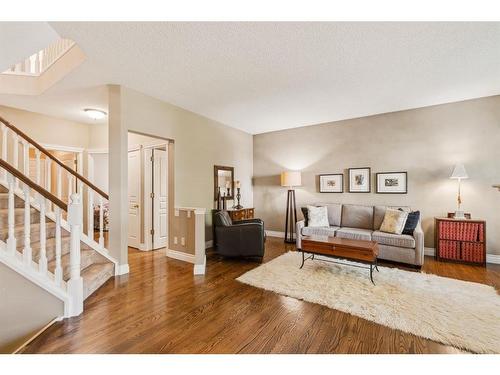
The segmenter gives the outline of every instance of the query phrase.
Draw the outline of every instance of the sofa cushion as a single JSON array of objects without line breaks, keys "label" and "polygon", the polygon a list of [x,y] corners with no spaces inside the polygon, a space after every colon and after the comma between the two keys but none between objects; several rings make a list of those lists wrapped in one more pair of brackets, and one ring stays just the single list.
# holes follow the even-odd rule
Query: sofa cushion
[{"label": "sofa cushion", "polygon": [[403,234],[400,235],[396,234],[387,233],[379,231],[374,231],[372,234],[372,240],[376,241],[380,244],[399,247],[410,248],[415,248],[415,240],[412,236]]},{"label": "sofa cushion", "polygon": [[388,208],[386,211],[380,230],[382,232],[397,234],[402,234],[406,221],[407,221],[408,213],[406,212],[394,209]]},{"label": "sofa cushion", "polygon": [[340,228],[335,226],[331,226],[329,227],[306,227],[302,228],[301,234],[305,236],[310,236],[314,235],[323,236],[331,236],[331,237],[335,236],[336,231]]},{"label": "sofa cushion", "polygon": [[373,214],[374,210],[373,206],[354,205],[350,204],[346,204],[342,206],[342,217],[341,226],[344,227],[366,229],[373,229]]},{"label": "sofa cushion", "polygon": [[420,219],[420,211],[414,211],[408,213],[408,217],[403,230],[402,234],[412,235],[418,224]]},{"label": "sofa cushion", "polygon": [[379,230],[384,219],[385,213],[388,207],[389,208],[398,209],[403,211],[406,212],[410,212],[411,208],[407,206],[385,206],[377,205],[379,206],[374,206],[374,220],[373,229],[375,230]]},{"label": "sofa cushion", "polygon": [[341,222],[342,206],[342,204],[334,203],[325,203],[320,205],[328,207],[327,208],[328,214],[328,218],[330,226],[340,226]]},{"label": "sofa cushion", "polygon": [[336,231],[335,236],[341,238],[360,240],[365,240],[370,241],[372,238],[371,234],[372,232],[371,230],[355,228],[343,227],[342,227]]},{"label": "sofa cushion", "polygon": [[301,210],[304,218],[305,226],[308,226],[308,211],[307,206],[305,207],[301,207]]},{"label": "sofa cushion", "polygon": [[323,206],[311,206],[307,205],[308,213],[308,226],[313,227],[329,227],[327,207]]}]

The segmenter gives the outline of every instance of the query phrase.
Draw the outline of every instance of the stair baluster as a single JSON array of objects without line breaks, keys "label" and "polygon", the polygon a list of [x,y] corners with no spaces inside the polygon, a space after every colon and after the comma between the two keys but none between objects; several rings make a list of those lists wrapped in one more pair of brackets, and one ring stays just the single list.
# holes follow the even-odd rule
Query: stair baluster
[{"label": "stair baluster", "polygon": [[[8,134],[8,129],[6,125],[2,123],[2,129],[1,127],[2,135],[2,149],[1,158],[6,161],[7,161],[7,148],[8,142],[7,144],[8,138],[7,140]],[[2,175],[5,181],[7,178],[7,171],[3,169]]]},{"label": "stair baluster", "polygon": [[30,196],[30,189],[28,185],[24,184],[23,188],[24,198],[24,242],[23,255],[23,259],[26,265],[30,266],[32,262],[31,235],[31,218],[30,213],[31,215]]},{"label": "stair baluster", "polygon": [[39,271],[42,275],[46,276],[47,272],[47,265],[46,242],[46,220],[45,216],[46,212],[46,200],[42,195],[38,194],[40,210],[40,249],[39,262],[38,260],[39,266]]},{"label": "stair baluster", "polygon": [[69,294],[71,299],[70,302],[70,312],[71,316],[80,314],[83,310],[83,280],[80,273],[80,243],[82,211],[80,196],[76,193],[71,195],[71,200],[68,209],[68,222],[70,226],[70,278],[67,284]]},{"label": "stair baluster", "polygon": [[87,192],[88,212],[87,217],[88,215],[88,232],[87,234],[89,238],[91,238],[95,240],[94,235],[94,192],[88,186],[87,188]]},{"label": "stair baluster", "polygon": [[37,149],[35,149],[35,153],[36,161],[35,160],[36,166],[36,183],[39,185],[41,185],[40,181],[41,179],[41,169],[40,160],[41,152]]},{"label": "stair baluster", "polygon": [[61,199],[62,197],[62,169],[60,165],[57,165],[57,177],[56,175],[57,181],[57,192],[56,194],[57,198]]},{"label": "stair baluster", "polygon": [[67,189],[68,189],[67,193],[68,193],[67,199],[68,205],[71,200],[71,196],[73,192],[72,186],[73,188],[72,181],[72,175],[68,173],[67,182]]},{"label": "stair baluster", "polygon": [[103,232],[104,224],[103,205],[103,197],[101,196],[99,196],[99,244],[101,248],[104,248],[104,239]]},{"label": "stair baluster", "polygon": [[[13,135],[14,142],[13,143],[13,165],[15,169],[19,169],[19,154],[18,156],[19,148],[19,138],[16,132]],[[15,185],[16,189],[19,185],[19,182],[17,178],[15,181]]]},{"label": "stair baluster", "polygon": [[23,173],[27,176],[29,176],[29,144],[27,143],[28,142],[24,140],[22,141],[23,159]]},{"label": "stair baluster", "polygon": [[17,245],[17,241],[15,237],[15,197],[14,193],[15,185],[15,178],[11,174],[7,173],[8,187],[9,190],[8,195],[8,231],[7,248],[10,254],[13,255],[15,254]]},{"label": "stair baluster", "polygon": [[[51,178],[51,159],[47,157],[46,158],[46,172],[45,189],[50,192],[52,193]],[[54,206],[51,201],[49,204],[48,209],[52,211]]]},{"label": "stair baluster", "polygon": [[55,208],[55,225],[56,223],[55,230],[55,244],[56,264],[54,273],[56,285],[60,286],[62,282],[63,274],[62,272],[61,257],[61,210],[57,205]]}]

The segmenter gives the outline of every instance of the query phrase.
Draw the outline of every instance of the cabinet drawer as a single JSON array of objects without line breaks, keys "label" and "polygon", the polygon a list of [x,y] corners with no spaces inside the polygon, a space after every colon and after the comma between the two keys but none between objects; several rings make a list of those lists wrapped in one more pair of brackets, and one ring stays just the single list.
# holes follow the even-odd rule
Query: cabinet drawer
[{"label": "cabinet drawer", "polygon": [[253,219],[254,217],[254,210],[252,207],[252,209],[248,209],[244,210],[246,211],[246,219]]},{"label": "cabinet drawer", "polygon": [[245,212],[241,210],[239,211],[232,211],[231,214],[231,218],[233,221],[237,221],[245,219]]}]

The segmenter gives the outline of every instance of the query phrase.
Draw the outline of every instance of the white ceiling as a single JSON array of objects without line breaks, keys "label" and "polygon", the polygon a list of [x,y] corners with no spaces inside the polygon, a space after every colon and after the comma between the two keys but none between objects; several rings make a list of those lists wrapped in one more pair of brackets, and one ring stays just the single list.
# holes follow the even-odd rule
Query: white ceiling
[{"label": "white ceiling", "polygon": [[253,134],[326,122],[492,95],[500,94],[500,23],[210,23],[92,23],[66,22],[50,24],[61,36],[75,40],[87,55],[87,60],[68,77],[39,98],[0,96],[0,103],[85,121],[81,109],[88,106],[107,107],[105,83],[121,84]]}]

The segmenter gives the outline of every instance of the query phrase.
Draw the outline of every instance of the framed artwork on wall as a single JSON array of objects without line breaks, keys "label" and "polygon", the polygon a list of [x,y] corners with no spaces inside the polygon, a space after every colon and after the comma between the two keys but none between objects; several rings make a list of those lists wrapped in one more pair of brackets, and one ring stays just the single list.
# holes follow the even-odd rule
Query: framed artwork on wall
[{"label": "framed artwork on wall", "polygon": [[343,174],[323,174],[319,176],[319,187],[320,193],[343,193]]},{"label": "framed artwork on wall", "polygon": [[407,194],[407,172],[385,172],[381,173],[376,173],[376,193],[383,194]]},{"label": "framed artwork on wall", "polygon": [[369,193],[371,190],[371,170],[368,166],[363,168],[348,168],[349,188],[349,193]]}]

